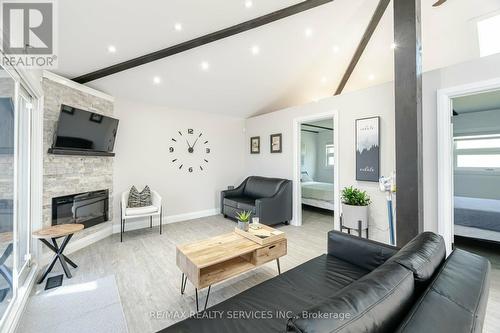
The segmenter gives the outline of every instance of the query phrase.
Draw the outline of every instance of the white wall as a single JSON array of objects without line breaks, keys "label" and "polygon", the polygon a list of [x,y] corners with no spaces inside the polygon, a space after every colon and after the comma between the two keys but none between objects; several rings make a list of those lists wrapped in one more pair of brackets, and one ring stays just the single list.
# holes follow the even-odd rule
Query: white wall
[{"label": "white wall", "polygon": [[[249,149],[244,140],[244,120],[237,118],[207,113],[176,110],[160,107],[136,104],[117,98],[115,105],[115,116],[120,120],[115,148],[116,155],[114,164],[115,216],[119,217],[119,195],[135,184],[140,191],[145,184],[160,193],[164,201],[164,222],[198,216],[213,214],[219,206],[220,191],[226,189],[228,185],[237,185],[244,179],[243,158]],[[209,141],[208,145],[211,149],[204,171],[200,171],[196,163],[203,160],[204,154],[194,156],[187,152],[187,146],[183,141],[174,147],[184,147],[186,151],[170,153],[169,148],[172,144],[171,138],[178,136],[178,131],[186,132],[188,128],[193,128],[195,132],[202,131],[204,139]],[[178,170],[178,163],[170,162],[174,157],[184,161],[183,170]],[[186,167],[192,163],[195,168],[193,173],[187,172]],[[119,218],[115,218],[115,225],[119,222]]]},{"label": "white wall", "polygon": [[430,72],[424,74],[423,83],[423,126],[424,130],[423,137],[423,142],[424,198],[424,229],[437,232],[438,228],[438,206],[437,202],[438,196],[438,184],[437,144],[437,119],[436,115],[437,109],[437,90],[488,80],[500,77],[500,54],[487,57],[476,59],[472,61]]},{"label": "white wall", "polygon": [[315,180],[316,174],[317,152],[317,142],[316,138],[317,134],[311,132],[301,131],[301,156],[303,156],[302,162],[301,171],[306,171],[311,178]]},{"label": "white wall", "polygon": [[[377,183],[355,182],[355,152],[354,119],[378,115],[381,116],[381,175],[387,175],[395,169],[394,120],[394,94],[393,83],[388,83],[358,91],[328,98],[317,102],[282,110],[248,119],[246,138],[248,143],[250,136],[259,135],[264,138],[263,148],[268,144],[267,138],[270,133],[283,133],[283,154],[271,154],[265,149],[258,155],[245,154],[246,173],[289,178],[293,177],[292,129],[293,119],[301,116],[319,114],[336,108],[339,112],[339,152],[340,189],[351,184],[364,189],[372,196],[373,202],[370,211],[370,220],[373,239],[388,241],[385,195],[379,192]],[[437,107],[436,90],[500,77],[500,55],[494,55],[423,74],[423,153],[424,175],[424,229],[437,232],[437,199],[438,195],[437,180]]]},{"label": "white wall", "polygon": [[[316,141],[317,148],[316,167],[316,176],[314,179],[319,182],[332,183],[334,182],[334,171],[332,166],[326,166],[326,144],[333,144],[332,131],[327,130],[325,131],[321,131],[317,134]],[[329,126],[333,127],[333,123]]]},{"label": "white wall", "polygon": [[[386,202],[385,195],[378,190],[378,183],[361,182],[355,181],[355,152],[354,119],[372,116],[381,116],[381,171],[383,175],[388,175],[394,168],[394,96],[392,87],[390,83],[359,91],[345,94],[322,100],[318,102],[287,109],[247,119],[246,124],[246,142],[248,143],[251,136],[259,136],[263,137],[261,153],[252,155],[246,152],[245,159],[246,173],[256,175],[293,179],[293,122],[294,118],[323,113],[333,110],[338,110],[339,118],[339,142],[335,143],[339,150],[339,167],[340,188],[352,185],[359,187],[367,191],[374,200],[370,212],[370,231],[374,239],[388,242],[389,238],[387,230]],[[268,147],[270,133],[283,133],[283,154],[270,154]]]}]

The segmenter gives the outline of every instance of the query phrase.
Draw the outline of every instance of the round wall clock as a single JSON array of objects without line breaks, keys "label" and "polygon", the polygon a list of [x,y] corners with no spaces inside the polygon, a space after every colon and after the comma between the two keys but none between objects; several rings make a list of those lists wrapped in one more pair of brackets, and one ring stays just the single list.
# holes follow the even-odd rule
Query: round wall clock
[{"label": "round wall clock", "polygon": [[197,132],[192,129],[188,129],[184,132],[178,130],[178,134],[171,138],[172,144],[169,148],[169,152],[173,155],[172,163],[178,166],[178,170],[185,170],[190,173],[194,172],[196,170],[203,171],[208,163],[211,150],[208,145],[209,144],[208,140],[204,139],[202,132]]}]

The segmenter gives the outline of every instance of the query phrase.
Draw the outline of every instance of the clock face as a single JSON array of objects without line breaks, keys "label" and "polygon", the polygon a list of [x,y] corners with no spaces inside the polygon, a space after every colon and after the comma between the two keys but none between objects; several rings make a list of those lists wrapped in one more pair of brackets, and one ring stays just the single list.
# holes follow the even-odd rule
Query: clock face
[{"label": "clock face", "polygon": [[190,173],[197,171],[203,171],[208,163],[211,150],[209,147],[209,141],[204,138],[202,132],[191,129],[187,129],[186,131],[178,131],[176,135],[171,138],[171,144],[169,148],[169,151],[172,157],[171,162],[177,166],[179,170],[185,170]]}]

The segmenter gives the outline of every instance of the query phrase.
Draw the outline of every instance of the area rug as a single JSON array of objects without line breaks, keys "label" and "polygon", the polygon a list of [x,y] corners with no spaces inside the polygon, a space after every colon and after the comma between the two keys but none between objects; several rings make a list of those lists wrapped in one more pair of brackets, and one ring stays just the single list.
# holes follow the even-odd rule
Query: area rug
[{"label": "area rug", "polygon": [[127,332],[127,327],[114,274],[103,278],[88,282],[65,285],[42,292],[29,298],[27,306],[21,320],[17,332],[28,333],[34,332],[41,333],[46,332],[65,333],[69,332],[76,333],[86,333],[90,332],[97,333],[118,333]]}]

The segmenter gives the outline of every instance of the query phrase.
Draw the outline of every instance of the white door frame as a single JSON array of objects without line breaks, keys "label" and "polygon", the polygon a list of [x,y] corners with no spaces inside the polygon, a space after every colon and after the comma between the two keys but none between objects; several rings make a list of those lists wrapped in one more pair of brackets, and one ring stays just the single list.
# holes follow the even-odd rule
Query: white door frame
[{"label": "white door frame", "polygon": [[334,230],[340,230],[339,210],[340,210],[339,199],[339,148],[338,114],[337,110],[333,110],[309,116],[298,117],[293,120],[293,188],[293,214],[295,217],[291,224],[295,226],[302,226],[301,181],[301,156],[300,152],[301,146],[301,123],[305,122],[316,121],[328,118],[333,118],[333,137],[335,161],[334,170]]},{"label": "white door frame", "polygon": [[454,222],[453,201],[454,193],[453,174],[454,176],[453,150],[452,107],[452,99],[459,97],[497,90],[500,90],[500,78],[484,81],[443,89],[437,91],[437,118],[438,170],[438,233],[444,237],[447,253],[451,253],[454,236],[454,230],[453,226]]}]

